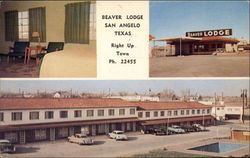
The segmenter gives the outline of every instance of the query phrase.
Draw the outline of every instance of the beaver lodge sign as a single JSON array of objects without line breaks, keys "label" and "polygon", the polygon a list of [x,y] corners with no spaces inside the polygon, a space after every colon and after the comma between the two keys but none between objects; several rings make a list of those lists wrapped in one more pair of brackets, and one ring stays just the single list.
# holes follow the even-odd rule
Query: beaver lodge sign
[{"label": "beaver lodge sign", "polygon": [[202,31],[190,32],[186,32],[186,37],[204,37],[219,36],[228,36],[232,35],[232,29],[221,29],[219,30],[210,30]]}]

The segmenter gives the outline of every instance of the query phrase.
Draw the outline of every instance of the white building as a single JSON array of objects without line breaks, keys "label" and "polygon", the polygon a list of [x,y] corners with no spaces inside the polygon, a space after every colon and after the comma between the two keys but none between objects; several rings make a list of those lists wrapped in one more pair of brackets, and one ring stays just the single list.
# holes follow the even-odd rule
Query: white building
[{"label": "white building", "polygon": [[93,136],[95,135],[106,134],[114,130],[135,131],[152,125],[156,126],[170,124],[190,124],[194,123],[211,124],[213,120],[211,113],[211,106],[204,105],[196,102],[131,102],[120,99],[109,99],[111,98],[101,99],[63,98],[0,98],[0,139],[7,139],[14,143],[20,143],[20,144],[37,141],[48,140],[54,140],[67,137],[74,134],[83,132]]},{"label": "white building", "polygon": [[243,112],[243,108],[242,103],[224,103],[224,105],[213,105],[212,108],[212,114],[217,120],[221,120],[234,119],[242,120]]}]

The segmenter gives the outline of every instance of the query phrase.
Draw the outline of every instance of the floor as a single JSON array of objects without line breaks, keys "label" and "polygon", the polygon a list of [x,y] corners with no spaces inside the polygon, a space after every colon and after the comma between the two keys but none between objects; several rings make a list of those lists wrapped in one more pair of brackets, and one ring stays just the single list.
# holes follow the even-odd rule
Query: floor
[{"label": "floor", "polygon": [[[12,154],[5,154],[2,156],[9,157],[62,157],[60,156],[69,157],[117,157],[128,156],[141,153],[145,153],[151,150],[167,148],[169,150],[176,150],[180,152],[185,150],[185,147],[183,147],[183,144],[191,146],[196,144],[201,141],[205,139],[211,139],[221,137],[228,137],[230,133],[230,127],[232,127],[232,124],[225,125],[206,127],[210,130],[206,132],[196,132],[184,134],[164,136],[156,136],[148,134],[143,134],[136,132],[127,133],[129,141],[117,141],[110,139],[106,136],[98,136],[94,137],[95,144],[90,146],[80,145],[74,143],[70,143],[66,140],[50,141],[43,142],[33,143],[22,145],[17,145],[17,152]],[[247,151],[244,150],[243,152],[234,152],[239,155],[245,155]],[[209,154],[211,153],[204,153],[204,155]],[[230,154],[234,155],[234,153],[230,153]]]},{"label": "floor", "polygon": [[184,56],[162,57],[154,57],[150,58],[150,77],[249,77],[249,57],[250,53],[246,53],[248,54],[236,55],[219,56],[207,55],[198,55]]},{"label": "floor", "polygon": [[5,57],[1,57],[0,62],[0,78],[35,78],[39,77],[39,68],[40,67],[36,66],[36,63],[34,59],[31,60],[29,64],[24,64],[23,62],[23,58],[16,58],[15,60],[11,59],[10,60],[8,64],[7,62],[7,58]]}]

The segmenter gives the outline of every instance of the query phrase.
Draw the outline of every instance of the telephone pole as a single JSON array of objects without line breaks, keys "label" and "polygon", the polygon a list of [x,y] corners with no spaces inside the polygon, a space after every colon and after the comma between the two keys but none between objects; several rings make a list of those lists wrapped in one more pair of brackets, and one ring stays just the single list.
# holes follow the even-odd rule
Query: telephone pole
[{"label": "telephone pole", "polygon": [[245,105],[246,107],[248,103],[247,102],[247,96],[248,98],[247,93],[247,89],[242,89],[244,90],[241,90],[242,105],[242,111],[243,109],[242,114],[242,122],[244,125],[244,117],[245,113],[244,115]]}]

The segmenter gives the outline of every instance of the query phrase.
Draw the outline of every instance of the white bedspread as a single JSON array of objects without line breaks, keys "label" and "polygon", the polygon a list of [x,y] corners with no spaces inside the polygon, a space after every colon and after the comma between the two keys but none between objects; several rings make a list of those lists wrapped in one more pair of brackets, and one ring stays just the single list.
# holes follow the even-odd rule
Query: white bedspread
[{"label": "white bedspread", "polygon": [[92,77],[96,77],[96,50],[92,48],[85,48],[84,50],[82,49],[76,49],[64,50],[50,53],[45,56],[42,62],[42,64],[40,70],[40,77]]}]

